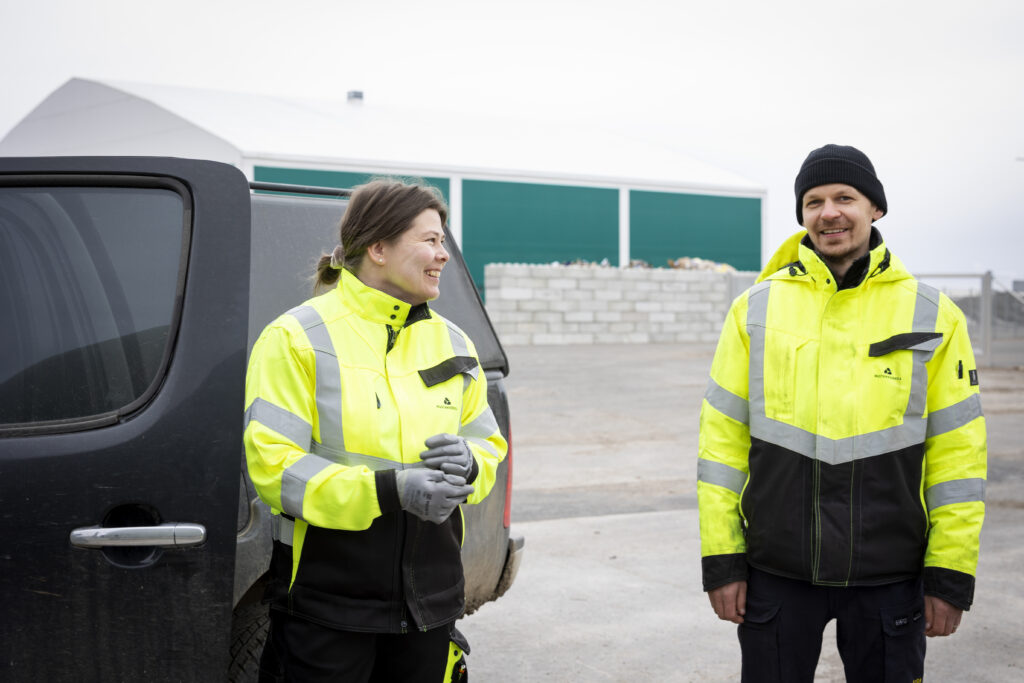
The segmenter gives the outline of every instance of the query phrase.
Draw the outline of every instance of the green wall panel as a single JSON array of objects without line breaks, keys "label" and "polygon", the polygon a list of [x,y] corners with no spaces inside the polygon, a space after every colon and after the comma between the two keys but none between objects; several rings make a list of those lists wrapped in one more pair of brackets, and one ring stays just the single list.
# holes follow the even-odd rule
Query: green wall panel
[{"label": "green wall panel", "polygon": [[264,182],[284,183],[324,187],[351,188],[365,183],[376,177],[397,177],[407,181],[422,182],[437,187],[442,193],[447,203],[449,199],[450,182],[448,178],[409,176],[349,172],[343,171],[258,166],[254,167],[254,180]]},{"label": "green wall panel", "polygon": [[618,265],[618,191],[613,189],[541,184],[474,180],[463,180],[463,252],[478,288],[483,292],[483,270],[485,264],[499,262],[545,263],[583,259],[596,262],[606,259],[613,265]]},{"label": "green wall panel", "polygon": [[644,191],[630,191],[630,258],[644,260],[655,266],[665,266],[668,260],[686,256],[703,258],[729,264],[740,270],[759,270],[761,266],[761,199]]},{"label": "green wall panel", "polygon": [[[604,259],[618,266],[618,189],[477,180],[463,180],[462,251],[476,285],[483,292],[483,265],[494,262],[546,263],[581,259],[597,263]],[[761,199],[633,190],[630,194],[630,255],[659,267],[680,256],[696,256],[730,264],[740,270],[759,270],[761,266]],[[350,188],[366,182],[379,174],[324,170],[255,166],[254,177],[256,181]],[[448,201],[450,194],[449,178],[399,176],[435,185]]]}]

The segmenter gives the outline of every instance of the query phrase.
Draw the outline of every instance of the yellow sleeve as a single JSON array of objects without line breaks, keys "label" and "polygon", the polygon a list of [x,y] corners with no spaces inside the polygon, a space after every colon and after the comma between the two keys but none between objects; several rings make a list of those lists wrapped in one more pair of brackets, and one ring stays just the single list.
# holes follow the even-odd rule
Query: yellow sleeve
[{"label": "yellow sleeve", "polygon": [[468,497],[467,502],[473,504],[483,501],[492,489],[496,479],[497,468],[506,455],[508,447],[487,400],[487,379],[474,347],[467,336],[467,344],[470,352],[477,361],[477,372],[475,377],[468,376],[463,395],[463,407],[459,435],[465,439],[477,463],[478,471],[476,478],[472,483],[475,488],[474,492]]},{"label": "yellow sleeve", "polygon": [[929,533],[925,559],[925,587],[928,594],[935,595],[963,608],[970,607],[978,558],[980,532],[985,513],[984,496],[987,462],[986,426],[982,412],[976,366],[964,315],[944,294],[941,299],[938,330],[944,333],[943,341],[929,362],[928,411],[928,430],[925,445],[924,498],[929,520]]},{"label": "yellow sleeve", "polygon": [[749,339],[745,328],[747,297],[744,293],[733,302],[724,324],[712,364],[709,382],[700,413],[698,476],[697,488],[705,590],[746,577],[736,555],[746,553],[746,547],[740,510],[740,495],[747,479],[750,442],[748,393]]},{"label": "yellow sleeve", "polygon": [[336,464],[311,452],[314,429],[318,428],[315,403],[315,357],[299,324],[291,325],[286,315],[265,329],[253,348],[246,378],[246,404],[244,442],[249,473],[258,494],[274,510],[320,527],[350,530],[365,530],[381,512],[378,500],[375,474],[366,467],[348,467]]}]

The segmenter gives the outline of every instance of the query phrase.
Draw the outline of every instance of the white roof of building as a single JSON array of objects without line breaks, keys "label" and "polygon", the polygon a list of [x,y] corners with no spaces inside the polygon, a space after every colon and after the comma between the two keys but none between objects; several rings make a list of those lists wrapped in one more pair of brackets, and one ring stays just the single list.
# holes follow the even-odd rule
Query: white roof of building
[{"label": "white roof of building", "polygon": [[670,147],[581,124],[547,123],[494,115],[483,116],[335,100],[308,100],[150,84],[114,82],[73,78],[51,94],[0,141],[0,155],[163,155],[216,159],[250,171],[253,164],[423,175],[454,175],[476,178],[561,182],[762,196],[765,188],[735,174],[689,158]]}]

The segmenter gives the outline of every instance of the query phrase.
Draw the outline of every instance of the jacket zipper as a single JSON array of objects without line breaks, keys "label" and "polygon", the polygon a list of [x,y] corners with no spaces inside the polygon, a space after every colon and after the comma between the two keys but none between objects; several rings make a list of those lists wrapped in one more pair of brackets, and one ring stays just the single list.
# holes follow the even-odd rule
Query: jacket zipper
[{"label": "jacket zipper", "polygon": [[[408,531],[408,524],[406,514],[403,509],[396,512],[398,519],[398,533],[396,537],[396,576],[394,589],[400,596],[402,605],[398,623],[401,635],[408,633],[410,616],[406,600],[404,581],[404,553]],[[393,348],[400,332],[390,325],[385,325],[387,332],[387,340],[384,364],[385,377],[390,390],[390,382],[388,378],[387,355]],[[400,461],[396,465],[396,469],[404,469],[404,465]],[[378,410],[381,406],[380,399],[377,395]],[[392,392],[392,401],[394,401],[394,392]]]}]

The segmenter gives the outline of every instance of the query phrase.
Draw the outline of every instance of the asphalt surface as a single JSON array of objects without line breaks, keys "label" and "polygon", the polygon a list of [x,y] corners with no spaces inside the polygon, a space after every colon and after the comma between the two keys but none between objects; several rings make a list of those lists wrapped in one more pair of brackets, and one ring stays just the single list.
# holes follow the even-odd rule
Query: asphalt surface
[{"label": "asphalt surface", "polygon": [[[514,454],[513,528],[526,536],[525,557],[516,582],[505,596],[459,622],[472,646],[469,668],[473,681],[737,681],[740,669],[735,626],[716,619],[701,588],[695,487],[698,414],[712,353],[710,346],[656,345],[510,347],[510,393]],[[982,400],[988,426],[990,463],[985,524],[975,602],[955,636],[927,641],[926,681],[1024,681],[1024,595],[1019,577],[1024,558],[1024,372],[1020,368],[982,371]],[[844,681],[831,624],[827,632],[815,681]]]}]

